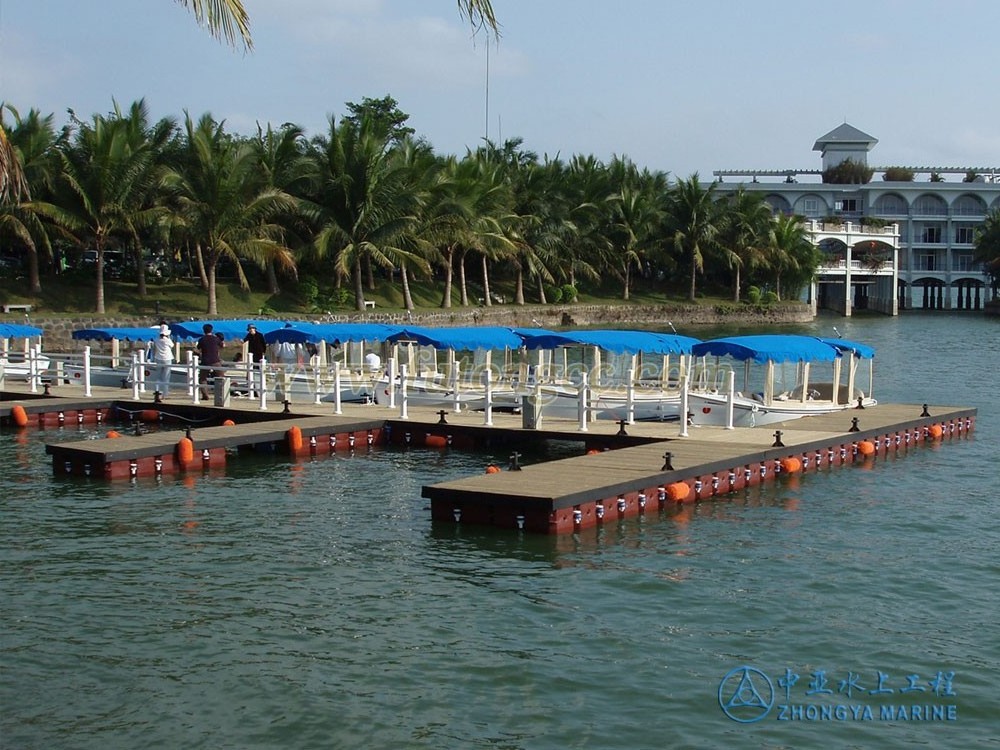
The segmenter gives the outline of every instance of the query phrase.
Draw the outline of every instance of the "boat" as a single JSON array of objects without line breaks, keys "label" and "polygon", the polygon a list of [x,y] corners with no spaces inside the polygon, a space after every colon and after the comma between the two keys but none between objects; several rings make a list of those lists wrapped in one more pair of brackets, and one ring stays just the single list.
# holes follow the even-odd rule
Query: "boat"
[{"label": "boat", "polygon": [[[6,378],[20,380],[30,380],[33,374],[38,379],[48,370],[51,363],[49,358],[40,353],[42,329],[29,325],[0,323],[0,384]],[[16,351],[10,348],[10,340],[24,340],[24,349]],[[38,338],[38,343],[33,345],[32,340]]]},{"label": "boat", "polygon": [[[524,338],[543,329],[520,329],[492,326],[473,327],[404,327],[390,334],[384,341],[391,347],[391,367],[378,375],[374,400],[383,406],[402,397],[402,366],[406,368],[406,402],[420,405],[438,405],[470,410],[494,409],[512,411],[520,409],[522,392],[517,388],[515,359],[524,346]],[[487,375],[490,392],[487,396]]]},{"label": "boat", "polygon": [[[688,397],[690,423],[694,425],[715,425],[748,427],[763,426],[811,415],[875,406],[877,402],[871,395],[875,349],[863,344],[842,339],[794,335],[754,335],[722,338],[702,342],[692,347],[692,357],[703,359],[692,367]],[[868,393],[859,386],[858,365],[866,359],[869,364],[867,379]],[[814,377],[813,366],[830,366],[832,377],[828,380]],[[743,363],[743,377],[738,391],[736,385],[736,370],[732,363]]]},{"label": "boat", "polygon": [[374,368],[371,359],[365,360],[392,335],[400,330],[399,326],[374,323],[334,323],[302,322],[286,324],[264,333],[265,341],[270,345],[288,343],[295,347],[296,355],[294,363],[274,363],[268,367],[268,381],[274,385],[276,400],[315,400],[318,393],[320,402],[336,402],[339,375],[339,400],[344,403],[371,403],[376,400],[377,380],[382,375],[381,356]]},{"label": "boat", "polygon": [[542,414],[560,418],[576,418],[580,409],[580,388],[586,378],[588,390],[587,409],[591,418],[633,421],[666,421],[679,419],[681,408],[680,375],[685,370],[685,360],[698,339],[673,333],[627,330],[596,329],[554,333],[548,332],[524,337],[525,348],[538,353],[538,361],[529,373],[525,388],[536,397]]}]

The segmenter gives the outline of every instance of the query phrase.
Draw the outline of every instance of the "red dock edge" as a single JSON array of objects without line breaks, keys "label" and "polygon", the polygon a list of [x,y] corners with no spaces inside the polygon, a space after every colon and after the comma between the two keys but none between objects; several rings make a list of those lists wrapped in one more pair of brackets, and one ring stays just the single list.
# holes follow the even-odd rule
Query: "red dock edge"
[{"label": "red dock edge", "polygon": [[443,523],[483,525],[546,534],[569,534],[685,504],[698,502],[730,494],[777,478],[783,474],[783,459],[797,459],[802,467],[796,471],[803,474],[823,468],[868,461],[925,443],[963,436],[974,430],[975,416],[961,416],[943,420],[929,420],[925,424],[890,432],[867,434],[863,437],[846,436],[843,441],[820,449],[796,450],[752,463],[734,465],[726,470],[684,476],[679,472],[673,472],[669,482],[659,482],[613,496],[603,497],[566,507],[555,507],[544,501],[534,503],[492,502],[486,494],[465,500],[431,497],[432,518]]}]

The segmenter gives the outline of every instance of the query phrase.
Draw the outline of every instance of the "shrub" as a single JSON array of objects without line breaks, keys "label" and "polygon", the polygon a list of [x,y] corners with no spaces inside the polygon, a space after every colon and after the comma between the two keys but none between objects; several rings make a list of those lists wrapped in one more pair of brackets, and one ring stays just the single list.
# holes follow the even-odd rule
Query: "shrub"
[{"label": "shrub", "polygon": [[914,170],[903,167],[887,167],[883,175],[883,181],[904,182],[913,182],[915,175]]},{"label": "shrub", "polygon": [[567,303],[576,302],[578,295],[578,291],[574,285],[570,284],[566,284],[562,286],[562,301]]},{"label": "shrub", "polygon": [[772,291],[767,291],[762,295],[761,302],[765,305],[770,305],[778,302],[778,296],[776,292]]},{"label": "shrub", "polygon": [[563,290],[559,287],[545,287],[545,293],[546,299],[549,303],[554,304],[559,303],[563,298]]},{"label": "shrub", "polygon": [[762,294],[760,288],[754,286],[750,286],[747,291],[746,299],[749,304],[753,304],[755,305],[760,303]]},{"label": "shrub", "polygon": [[319,286],[317,281],[314,277],[308,276],[302,276],[298,282],[298,290],[301,300],[310,307],[314,307],[318,301],[319,295]]}]

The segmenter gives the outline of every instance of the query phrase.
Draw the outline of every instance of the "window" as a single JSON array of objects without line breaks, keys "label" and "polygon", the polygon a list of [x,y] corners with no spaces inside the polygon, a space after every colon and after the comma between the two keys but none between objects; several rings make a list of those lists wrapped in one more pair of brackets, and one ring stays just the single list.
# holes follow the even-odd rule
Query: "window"
[{"label": "window", "polygon": [[803,202],[804,211],[807,216],[819,216],[819,203],[817,199],[813,198],[806,198]]},{"label": "window", "polygon": [[967,226],[956,227],[955,240],[956,244],[974,244],[975,240],[975,228]]},{"label": "window", "polygon": [[968,272],[973,270],[973,255],[968,253],[961,253],[953,255],[953,270],[963,272]]},{"label": "window", "polygon": [[921,242],[926,243],[932,243],[936,244],[941,242],[941,227],[925,227],[922,234]]},{"label": "window", "polygon": [[859,210],[858,205],[858,199],[843,199],[835,202],[835,210],[845,212],[856,212]]},{"label": "window", "polygon": [[934,254],[918,254],[914,257],[915,265],[914,270],[920,270],[931,271],[935,270],[935,258]]}]

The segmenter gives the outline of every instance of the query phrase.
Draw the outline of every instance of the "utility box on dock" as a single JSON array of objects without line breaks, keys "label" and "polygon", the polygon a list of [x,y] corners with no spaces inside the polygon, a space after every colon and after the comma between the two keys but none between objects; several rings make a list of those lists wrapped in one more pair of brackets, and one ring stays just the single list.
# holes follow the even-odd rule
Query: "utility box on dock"
[{"label": "utility box on dock", "polygon": [[541,420],[541,403],[539,398],[534,395],[523,395],[521,402],[522,428],[527,429],[539,429]]},{"label": "utility box on dock", "polygon": [[214,406],[219,407],[230,407],[230,398],[231,378],[222,376],[214,377]]}]

